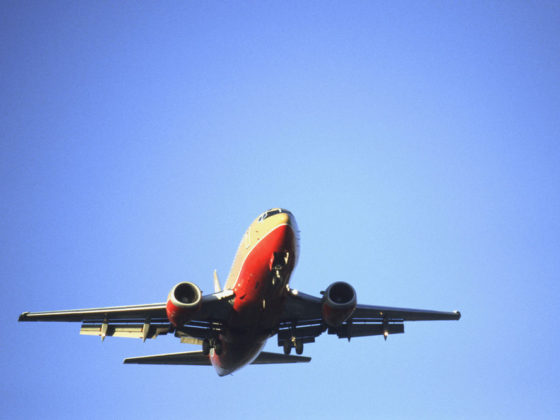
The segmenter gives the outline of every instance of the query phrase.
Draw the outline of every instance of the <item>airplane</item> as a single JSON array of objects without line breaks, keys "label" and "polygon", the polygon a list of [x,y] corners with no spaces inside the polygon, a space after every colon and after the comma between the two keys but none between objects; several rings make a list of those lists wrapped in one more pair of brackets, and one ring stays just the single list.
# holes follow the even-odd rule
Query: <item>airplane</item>
[{"label": "airplane", "polygon": [[[447,312],[428,310],[399,308],[358,304],[355,290],[348,282],[338,281],[331,284],[317,297],[302,293],[289,287],[290,276],[297,262],[299,253],[299,230],[293,214],[286,209],[274,208],[263,213],[253,221],[243,236],[223,289],[214,270],[214,293],[203,295],[199,287],[188,281],[178,283],[171,290],[165,303],[42,312],[23,312],[18,321],[57,321],[82,322],[80,334],[100,336],[103,341],[107,336],[140,338],[144,341],[171,332],[184,343],[202,345],[201,351],[184,352],[125,358],[125,364],[212,365],[219,376],[228,375],[248,364],[272,364],[309,362],[311,357],[302,356],[304,344],[313,343],[318,336],[325,332],[350,340],[354,337],[382,335],[386,339],[391,334],[404,333],[404,321],[445,320],[460,320],[460,311]],[[275,335],[283,353],[262,352],[266,341]],[[294,347],[297,355],[290,354]]]}]

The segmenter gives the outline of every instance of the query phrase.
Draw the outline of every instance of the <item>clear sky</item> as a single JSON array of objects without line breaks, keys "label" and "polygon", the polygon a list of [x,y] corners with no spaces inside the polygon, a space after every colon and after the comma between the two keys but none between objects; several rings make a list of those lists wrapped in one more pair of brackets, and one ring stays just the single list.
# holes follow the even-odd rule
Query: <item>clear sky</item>
[{"label": "clear sky", "polygon": [[[399,2],[260,2],[4,1],[0,7],[0,287],[2,301],[0,417],[33,419],[118,418],[366,418],[399,419],[556,418],[560,416],[559,316],[560,276],[560,5],[557,1]],[[79,336],[79,324],[16,322],[19,312],[161,302],[175,283],[188,279],[210,293],[214,267],[224,280],[244,230],[260,212],[278,205],[292,210],[301,230],[301,256],[291,286],[314,295],[338,279],[353,283],[360,303],[462,311],[460,322],[408,323],[403,335],[354,339],[351,343],[324,335],[304,350],[314,360],[308,365],[247,367],[229,377],[219,378],[212,368],[121,365],[124,357],[197,349],[168,336],[149,341]],[[273,338],[265,349],[280,352]]]}]

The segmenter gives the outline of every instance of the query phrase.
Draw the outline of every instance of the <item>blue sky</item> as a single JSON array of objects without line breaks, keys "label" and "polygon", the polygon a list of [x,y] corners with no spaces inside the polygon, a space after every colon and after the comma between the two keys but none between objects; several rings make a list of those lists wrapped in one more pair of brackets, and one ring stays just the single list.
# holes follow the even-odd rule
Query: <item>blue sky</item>
[{"label": "blue sky", "polygon": [[[160,3],[138,2],[20,2],[3,2],[0,15],[0,238],[0,291],[3,296],[0,407],[5,418],[162,418],[224,416],[231,418],[331,418],[342,416],[385,418],[558,418],[560,411],[559,325],[558,318],[560,259],[560,7],[557,2],[240,2]],[[301,257],[290,284],[314,295],[338,279],[353,283],[361,303],[462,311],[460,322],[408,323],[404,335],[355,339],[350,343],[325,335],[304,350],[313,360],[309,365],[249,367],[222,379],[210,368],[121,365],[123,357],[196,349],[167,336],[144,344],[138,340],[78,336],[79,324],[17,324],[19,312],[164,301],[173,284],[188,279],[210,292],[214,267],[225,279],[243,231],[260,212],[278,205],[294,212],[301,230]],[[266,350],[280,351],[271,339]]]}]

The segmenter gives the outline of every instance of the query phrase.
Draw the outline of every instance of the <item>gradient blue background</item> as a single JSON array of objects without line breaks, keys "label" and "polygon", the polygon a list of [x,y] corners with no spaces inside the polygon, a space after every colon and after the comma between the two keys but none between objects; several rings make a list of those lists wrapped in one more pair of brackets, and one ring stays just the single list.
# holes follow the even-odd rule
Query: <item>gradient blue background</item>
[{"label": "gradient blue background", "polygon": [[[560,281],[560,6],[557,1],[388,2],[49,2],[3,1],[0,10],[0,227],[1,359],[0,417],[9,418],[294,418],[560,418],[559,315]],[[123,357],[196,349],[168,336],[143,344],[138,340],[78,336],[79,324],[17,324],[20,312],[164,301],[173,284],[188,279],[210,293],[214,267],[224,280],[244,230],[260,212],[279,205],[294,212],[301,230],[301,257],[290,284],[314,295],[336,280],[352,282],[362,303],[463,311],[460,322],[408,323],[405,335],[356,339],[351,343],[325,335],[304,350],[313,360],[309,365],[249,367],[220,379],[211,368],[121,365]],[[271,339],[266,350],[280,351]]]}]

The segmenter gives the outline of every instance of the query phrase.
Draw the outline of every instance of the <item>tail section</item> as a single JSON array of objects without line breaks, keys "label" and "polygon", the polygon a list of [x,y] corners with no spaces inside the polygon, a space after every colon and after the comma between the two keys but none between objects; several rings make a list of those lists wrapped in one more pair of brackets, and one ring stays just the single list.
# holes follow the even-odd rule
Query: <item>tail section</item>
[{"label": "tail section", "polygon": [[217,272],[217,270],[214,270],[214,289],[215,293],[221,292],[222,290],[218,277]]}]

